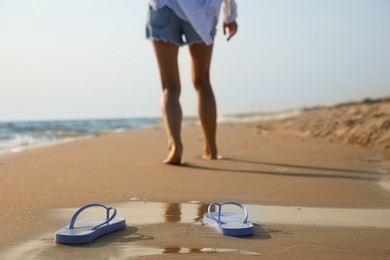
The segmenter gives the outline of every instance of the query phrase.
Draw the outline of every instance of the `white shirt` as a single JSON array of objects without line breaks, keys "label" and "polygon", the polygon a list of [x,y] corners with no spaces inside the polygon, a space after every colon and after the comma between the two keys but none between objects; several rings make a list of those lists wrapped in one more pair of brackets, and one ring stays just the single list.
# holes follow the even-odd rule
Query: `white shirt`
[{"label": "white shirt", "polygon": [[165,6],[167,6],[174,11],[177,16],[186,21],[190,22],[196,31],[205,43],[209,45],[213,43],[213,40],[210,34],[212,30],[216,20],[218,20],[219,15],[222,5],[223,14],[223,18],[226,23],[233,22],[237,16],[237,6],[234,0],[149,0],[150,6],[155,10],[159,9]]}]

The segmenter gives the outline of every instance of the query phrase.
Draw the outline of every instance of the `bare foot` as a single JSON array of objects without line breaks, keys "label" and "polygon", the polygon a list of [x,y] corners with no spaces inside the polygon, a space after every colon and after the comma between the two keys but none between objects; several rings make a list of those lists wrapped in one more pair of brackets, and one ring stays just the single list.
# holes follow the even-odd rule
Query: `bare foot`
[{"label": "bare foot", "polygon": [[223,159],[223,156],[219,155],[213,156],[204,155],[203,154],[202,159],[207,160],[218,160]]},{"label": "bare foot", "polygon": [[174,145],[170,144],[169,146],[169,150],[168,157],[161,163],[166,164],[181,164],[181,159],[183,151],[182,145],[179,146],[181,147],[175,147]]},{"label": "bare foot", "polygon": [[210,152],[209,149],[205,149],[204,155],[202,157],[203,159],[208,160],[213,160],[220,159],[222,158],[220,155],[219,157],[217,152],[215,148],[214,151]]}]

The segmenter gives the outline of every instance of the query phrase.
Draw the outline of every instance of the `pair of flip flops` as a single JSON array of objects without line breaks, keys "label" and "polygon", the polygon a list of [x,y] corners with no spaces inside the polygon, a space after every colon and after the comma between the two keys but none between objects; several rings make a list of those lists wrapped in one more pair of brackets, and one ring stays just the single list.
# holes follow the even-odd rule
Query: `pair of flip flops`
[{"label": "pair of flip flops", "polygon": [[[79,244],[88,243],[103,235],[122,229],[126,227],[125,219],[116,216],[117,212],[115,208],[110,207],[100,204],[90,204],[80,208],[71,218],[69,225],[58,230],[55,234],[55,241],[59,243],[68,244]],[[253,234],[253,224],[248,219],[248,212],[241,204],[234,202],[227,202],[223,203],[213,203],[209,205],[207,213],[204,213],[204,222],[216,228],[221,234],[229,236],[245,236]],[[106,211],[106,219],[92,218],[86,218],[77,221],[77,226],[75,225],[78,215],[90,207],[103,207]],[[244,217],[240,214],[233,212],[222,211],[222,206],[229,204],[237,206],[244,210]],[[210,211],[215,207],[219,207],[216,212]]]}]

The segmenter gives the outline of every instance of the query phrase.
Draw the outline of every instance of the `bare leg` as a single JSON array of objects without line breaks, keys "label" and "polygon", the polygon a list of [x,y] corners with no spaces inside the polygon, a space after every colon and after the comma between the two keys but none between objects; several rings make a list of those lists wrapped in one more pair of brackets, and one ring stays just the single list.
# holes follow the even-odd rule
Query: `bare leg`
[{"label": "bare leg", "polygon": [[162,162],[168,164],[180,164],[182,156],[183,150],[181,139],[181,134],[182,112],[179,100],[181,89],[178,65],[178,51],[179,47],[173,44],[160,41],[153,41],[154,48],[158,63],[163,91],[162,93],[161,102],[162,113],[168,138],[169,148],[168,157]]},{"label": "bare leg", "polygon": [[205,145],[203,158],[209,160],[218,158],[216,143],[216,125],[217,127],[216,118],[217,118],[216,103],[211,84],[209,75],[213,46],[209,46],[200,42],[199,44],[194,44],[189,46],[190,53],[192,58],[192,77],[194,86],[198,96],[198,112],[204,135],[204,139]]}]

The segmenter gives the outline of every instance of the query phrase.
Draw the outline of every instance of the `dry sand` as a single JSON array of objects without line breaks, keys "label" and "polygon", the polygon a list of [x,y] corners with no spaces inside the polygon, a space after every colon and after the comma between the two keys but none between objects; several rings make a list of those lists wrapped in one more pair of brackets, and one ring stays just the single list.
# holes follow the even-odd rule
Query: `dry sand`
[{"label": "dry sand", "polygon": [[[376,100],[367,99],[362,102],[357,102],[345,103],[328,107],[321,107],[305,109],[304,113],[296,117],[289,118],[285,120],[280,121],[276,124],[272,122],[272,126],[286,133],[298,136],[305,139],[307,138],[320,137],[332,142],[338,142],[366,147],[381,147],[386,149],[390,149],[390,97]],[[258,129],[262,129],[261,124]]]},{"label": "dry sand", "polygon": [[[291,127],[295,121],[286,121],[269,124],[220,124],[218,131],[219,149],[223,156],[223,160],[207,161],[201,159],[202,137],[200,126],[188,126],[183,129],[185,153],[183,166],[172,166],[159,164],[166,154],[166,142],[164,130],[160,128],[117,134],[103,135],[92,139],[21,152],[0,157],[0,224],[0,258],[79,259],[126,259],[137,254],[161,258],[250,258],[258,256],[269,259],[390,259],[390,229],[381,227],[353,226],[329,226],[305,223],[301,225],[289,223],[289,215],[285,216],[285,223],[256,222],[254,236],[246,238],[223,237],[209,227],[202,225],[197,217],[193,224],[180,221],[165,221],[140,224],[134,219],[126,218],[129,226],[126,230],[104,237],[89,245],[74,247],[54,244],[52,236],[55,231],[66,224],[68,216],[56,217],[49,213],[58,208],[77,208],[85,204],[94,202],[118,205],[134,198],[150,202],[161,202],[165,205],[184,205],[191,201],[199,201],[201,205],[216,201],[237,201],[247,204],[289,206],[299,209],[305,207],[320,207],[342,209],[390,209],[390,195],[379,183],[389,177],[390,168],[389,150],[375,142],[366,147],[328,141],[324,139],[310,138],[287,133],[300,127],[281,128],[287,122]],[[147,219],[148,211],[140,208],[137,217]],[[214,252],[207,251],[203,248],[213,248]]]}]

